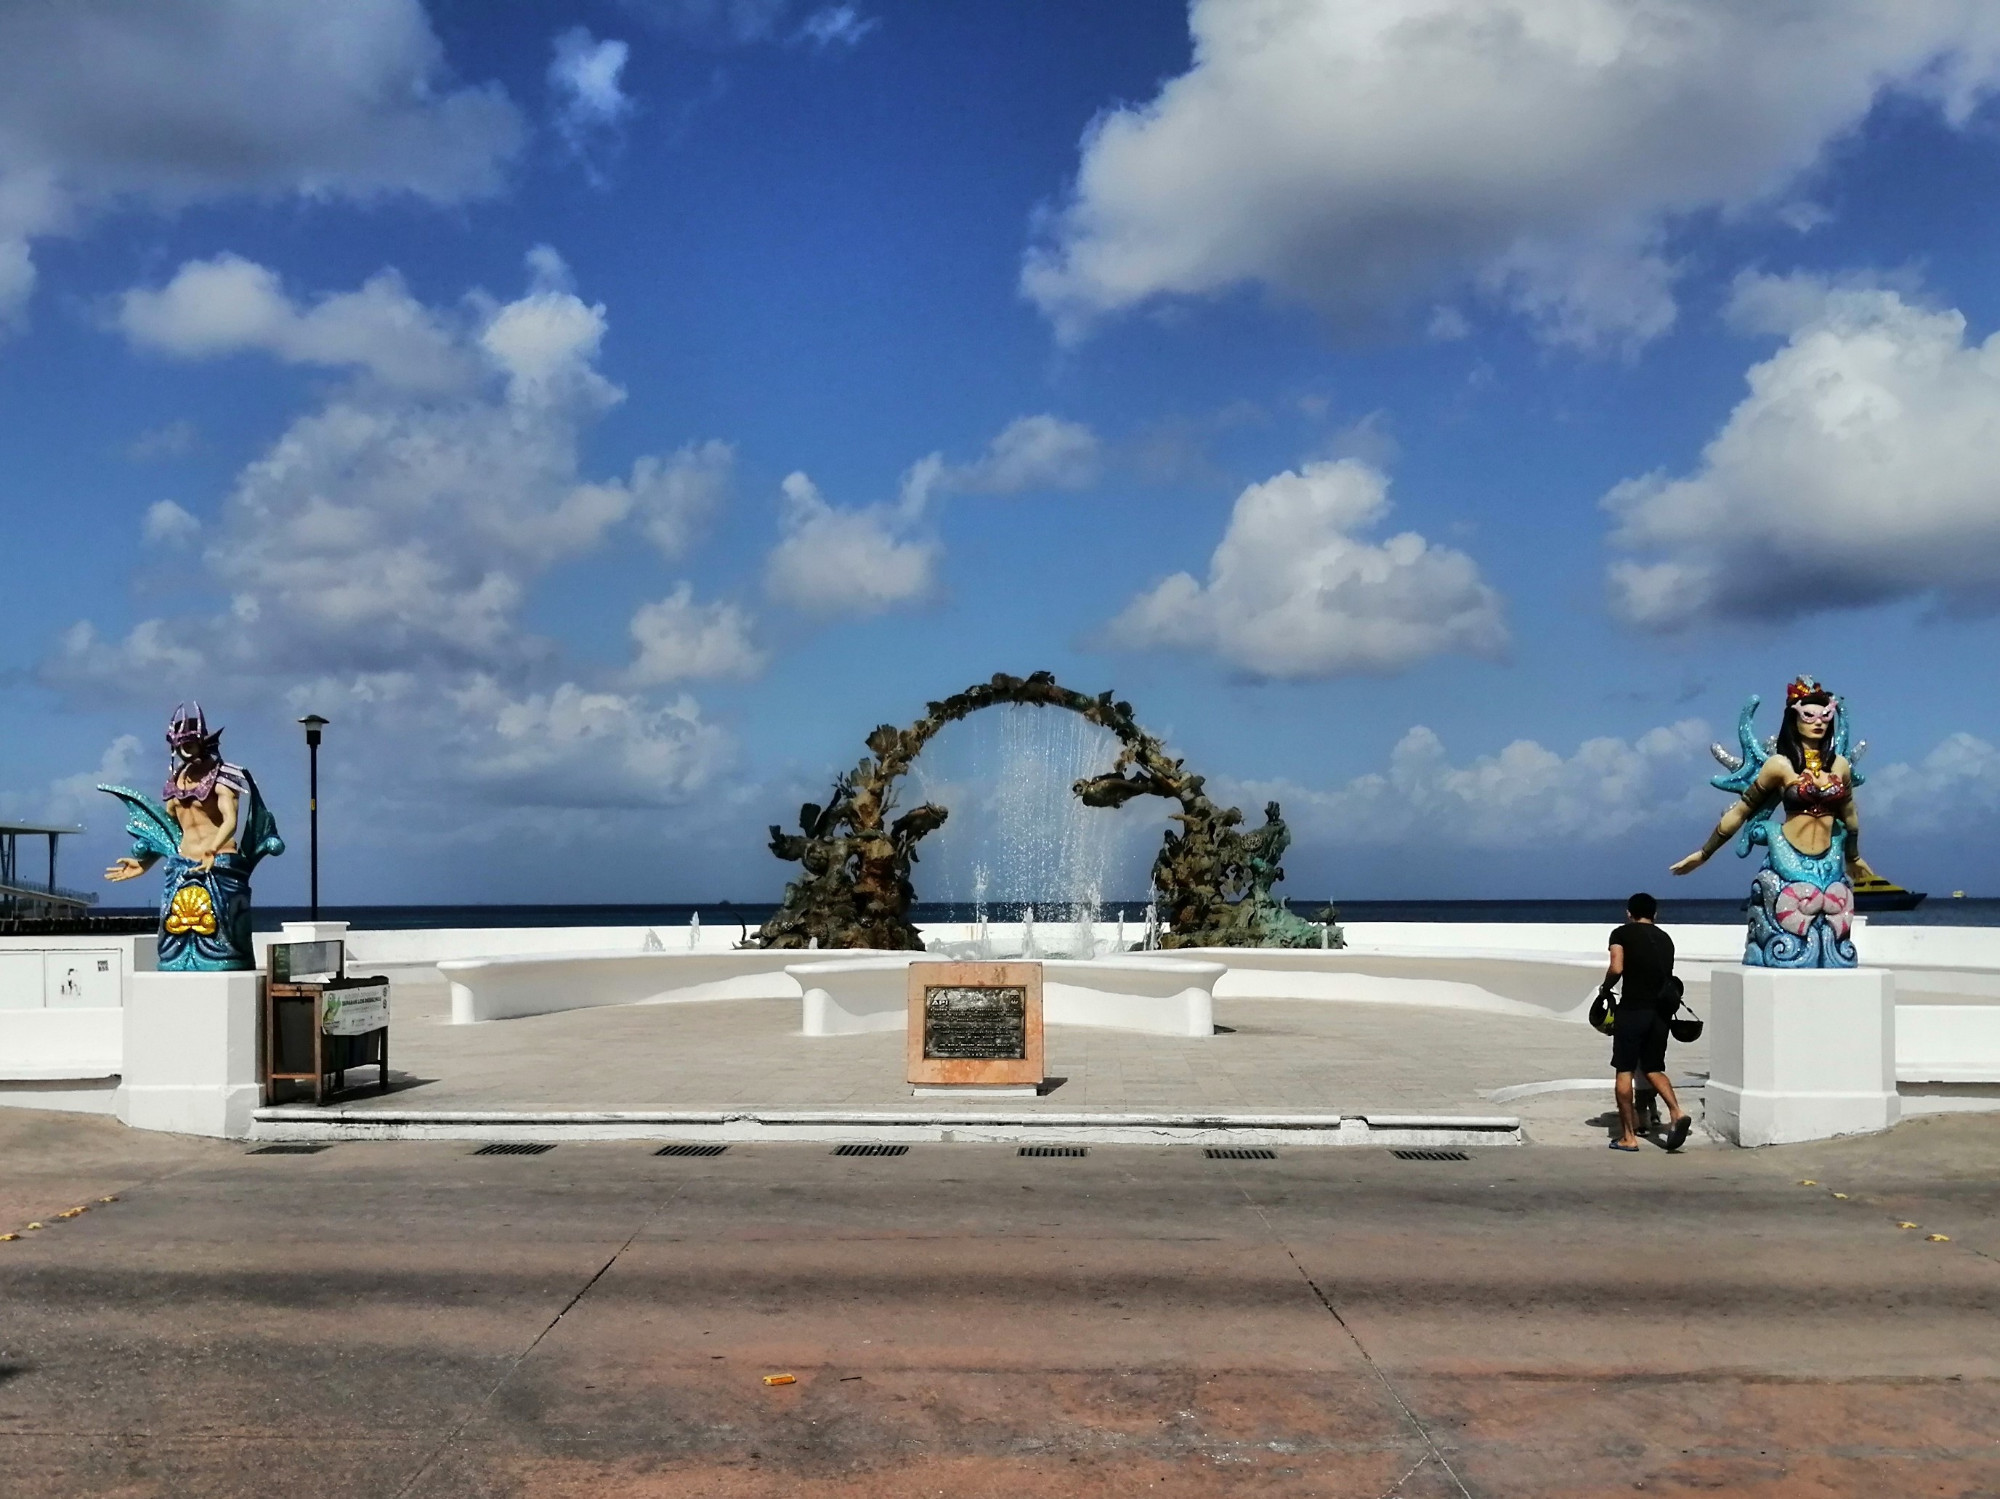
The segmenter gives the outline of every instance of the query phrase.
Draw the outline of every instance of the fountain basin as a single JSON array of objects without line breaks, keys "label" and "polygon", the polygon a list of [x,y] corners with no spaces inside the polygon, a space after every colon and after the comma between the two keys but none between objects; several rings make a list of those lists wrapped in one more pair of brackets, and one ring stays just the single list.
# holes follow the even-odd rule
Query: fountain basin
[{"label": "fountain basin", "polygon": [[[1044,1024],[1102,1028],[1169,1036],[1204,1037],[1213,1035],[1213,989],[1227,971],[1223,963],[1166,957],[1124,956],[1085,960],[1044,959]],[[938,960],[926,954],[911,953],[830,959],[786,965],[785,971],[802,989],[803,1032],[812,1037],[905,1029],[907,1022],[907,972],[912,964]]]}]

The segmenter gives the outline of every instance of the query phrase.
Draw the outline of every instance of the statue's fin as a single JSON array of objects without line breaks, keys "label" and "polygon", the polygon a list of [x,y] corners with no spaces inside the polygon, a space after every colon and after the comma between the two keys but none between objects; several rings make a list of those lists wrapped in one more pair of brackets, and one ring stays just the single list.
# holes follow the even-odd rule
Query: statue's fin
[{"label": "statue's fin", "polygon": [[1858,764],[1867,748],[1866,740],[1850,747],[1849,715],[1845,698],[1836,698],[1837,709],[1832,749],[1835,757],[1844,756],[1849,760],[1851,786],[1858,787],[1866,782],[1866,777],[1859,771]]},{"label": "statue's fin", "polygon": [[122,800],[130,815],[126,830],[134,837],[133,854],[170,857],[178,852],[181,831],[164,807],[143,794],[125,787],[100,784],[97,789]]},{"label": "statue's fin", "polygon": [[1720,742],[1711,744],[1710,752],[1713,757],[1726,771],[1733,772],[1740,770],[1744,763],[1743,757],[1731,754]]},{"label": "statue's fin", "polygon": [[279,855],[285,851],[285,843],[279,834],[275,820],[265,804],[253,778],[247,770],[241,770],[249,795],[249,811],[244,824],[244,836],[239,846],[239,852],[251,868],[264,857]]},{"label": "statue's fin", "polygon": [[1752,695],[1740,712],[1737,727],[1741,754],[1731,757],[1717,745],[1712,751],[1729,773],[1711,778],[1711,783],[1715,788],[1741,796],[1750,789],[1768,754],[1755,732],[1755,716],[1761,702],[1760,696]]}]

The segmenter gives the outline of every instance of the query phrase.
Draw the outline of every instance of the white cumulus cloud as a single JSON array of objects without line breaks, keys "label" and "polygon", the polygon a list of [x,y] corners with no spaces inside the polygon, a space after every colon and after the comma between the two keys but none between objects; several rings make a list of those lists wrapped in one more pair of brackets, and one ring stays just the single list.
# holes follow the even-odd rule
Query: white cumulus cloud
[{"label": "white cumulus cloud", "polygon": [[[532,588],[553,566],[599,549],[616,527],[633,523],[670,557],[682,553],[726,484],[732,451],[713,441],[636,459],[627,478],[586,474],[580,448],[591,427],[624,396],[597,368],[607,324],[604,307],[581,300],[555,252],[540,247],[528,256],[529,288],[509,302],[474,293],[448,312],[418,305],[388,272],[360,292],[294,300],[267,269],[232,256],[188,264],[161,290],[123,298],[119,319],[132,341],[189,359],[249,352],[348,370],[243,470],[201,534],[199,583],[221,598],[211,613],[142,620],[120,638],[81,620],[65,632],[42,677],[62,689],[118,697],[199,696],[206,702],[290,703],[339,718],[405,771],[392,790],[423,808],[449,805],[420,789],[467,784],[550,806],[657,804],[707,782],[728,744],[687,697],[661,704],[646,689],[665,682],[754,671],[747,617],[730,605],[699,605],[686,585],[635,618],[636,664],[610,685],[566,679],[557,646],[527,631],[520,614]],[[196,518],[164,500],[146,516],[154,541],[194,540]]]},{"label": "white cumulus cloud", "polygon": [[635,106],[621,84],[622,74],[630,54],[626,42],[610,39],[596,40],[586,28],[578,26],[560,33],[552,42],[553,56],[546,76],[555,101],[554,126],[568,148],[594,178],[599,175],[591,159],[593,151],[615,145],[624,122]]},{"label": "white cumulus cloud", "polygon": [[[129,784],[150,779],[154,767],[144,764],[144,747],[138,737],[127,733],[116,738],[103,752],[95,768],[52,779],[39,794],[0,793],[0,816],[57,826],[86,826],[94,814],[101,818],[107,801],[95,788],[100,784]],[[73,868],[58,862],[57,883],[74,887],[86,882]]]},{"label": "white cumulus cloud", "polygon": [[685,695],[661,706],[635,695],[587,689],[569,681],[548,692],[511,693],[489,678],[477,678],[452,694],[457,740],[453,771],[490,798],[510,805],[595,807],[650,806],[675,801],[708,785],[728,761],[730,745],[722,731],[702,718],[698,705]]},{"label": "white cumulus cloud", "polygon": [[36,238],[74,231],[96,210],[127,203],[166,208],[237,194],[366,199],[397,192],[448,204],[495,192],[523,133],[519,114],[499,87],[455,84],[421,0],[346,0],[340,5],[273,4],[266,0],[66,0],[0,6],[0,324],[19,315],[35,283],[30,247]]},{"label": "white cumulus cloud", "polygon": [[781,539],[766,560],[765,587],[772,600],[806,613],[825,615],[871,615],[922,600],[932,592],[939,549],[934,540],[909,535],[914,517],[901,507],[882,505],[850,510],[832,506],[806,474],[796,471],[782,482]]},{"label": "white cumulus cloud", "polygon": [[752,643],[750,616],[736,605],[725,602],[699,603],[694,599],[692,585],[682,581],[667,598],[643,605],[634,615],[629,626],[638,651],[628,676],[636,685],[651,686],[686,680],[753,677],[762,669],[766,655]]},{"label": "white cumulus cloud", "polygon": [[1391,845],[1448,829],[1452,842],[1484,849],[1542,848],[1576,842],[1599,844],[1622,839],[1644,825],[1714,814],[1698,796],[1708,790],[1701,773],[1702,750],[1709,738],[1709,726],[1693,718],[1651,730],[1632,741],[1607,736],[1588,740],[1567,756],[1531,740],[1517,740],[1493,754],[1455,765],[1438,734],[1421,725],[1411,728],[1391,751],[1388,769],[1363,775],[1330,790],[1314,790],[1283,782],[1244,782],[1239,798],[1247,805],[1270,799],[1281,800],[1287,820],[1304,839],[1337,845]]},{"label": "white cumulus cloud", "polygon": [[208,260],[186,262],[162,288],[132,288],[118,298],[115,323],[135,346],[190,360],[243,352],[261,352],[292,363],[365,369],[386,382],[414,390],[447,390],[465,387],[479,376],[479,367],[444,320],[411,297],[400,276],[385,270],[352,292],[326,295],[303,307],[288,296],[274,270],[227,252]]},{"label": "white cumulus cloud", "polygon": [[948,462],[942,452],[934,452],[914,463],[902,478],[901,507],[913,515],[922,512],[936,496],[954,492],[1008,494],[1047,489],[1080,490],[1096,482],[1102,463],[1102,443],[1087,425],[1045,413],[1018,417],[995,435],[980,459],[958,464]]},{"label": "white cumulus cloud", "polygon": [[1858,798],[1866,824],[1878,821],[1899,831],[1936,833],[1963,829],[1970,821],[1990,819],[2000,808],[2000,748],[1977,736],[1963,731],[1947,735],[1922,760],[1886,765],[1872,771]]},{"label": "white cumulus cloud", "polygon": [[1346,320],[1367,319],[1476,287],[1524,311],[1549,339],[1574,344],[1636,346],[1675,318],[1670,232],[1680,216],[1706,211],[1786,210],[1803,174],[1890,89],[1928,96],[1958,125],[2000,80],[2000,10],[1981,0],[1823,0],[1807,5],[1715,0],[1191,0],[1194,63],[1149,101],[1107,109],[1087,130],[1073,192],[1047,219],[1023,269],[1023,290],[1071,337],[1097,318],[1167,295],[1209,295],[1252,282]]},{"label": "white cumulus cloud", "polygon": [[159,500],[149,507],[144,516],[142,527],[144,539],[152,544],[182,545],[192,541],[200,534],[200,522],[195,516],[172,500]]},{"label": "white cumulus cloud", "polygon": [[1704,450],[1699,468],[1680,479],[1657,473],[1621,483],[1603,501],[1618,520],[1612,544],[1633,555],[1612,565],[1609,584],[1615,609],[1640,627],[1673,630],[1709,618],[1777,619],[1906,597],[1929,596],[1956,606],[1986,608],[2000,600],[2000,483],[1992,459],[2000,447],[2000,336],[1971,340],[1962,313],[1927,306],[1890,287],[1751,277],[1739,282],[1734,312],[1741,325],[1786,335],[1784,347],[1748,371],[1749,392]]},{"label": "white cumulus cloud", "polygon": [[1508,640],[1500,596],[1483,582],[1471,557],[1407,532],[1375,544],[1357,537],[1388,513],[1387,481],[1380,471],[1355,458],[1309,464],[1246,488],[1238,498],[1224,536],[1212,557],[1206,584],[1183,571],[1133,599],[1108,627],[1109,644],[1122,648],[1178,650],[1211,654],[1257,677],[1303,679],[1398,671],[1428,656],[1454,651],[1490,656],[1503,652]]}]

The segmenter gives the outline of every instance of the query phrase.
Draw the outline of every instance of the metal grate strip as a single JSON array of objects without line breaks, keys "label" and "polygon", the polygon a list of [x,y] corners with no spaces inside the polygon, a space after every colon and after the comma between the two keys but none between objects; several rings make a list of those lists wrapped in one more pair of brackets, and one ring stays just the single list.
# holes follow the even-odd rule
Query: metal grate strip
[{"label": "metal grate strip", "polygon": [[315,1154],[330,1148],[328,1143],[285,1142],[262,1145],[249,1150],[246,1154],[255,1155],[306,1155]]},{"label": "metal grate strip", "polygon": [[722,1155],[729,1147],[725,1144],[676,1143],[664,1146],[652,1153],[657,1156],[676,1157],[713,1157]]},{"label": "metal grate strip", "polygon": [[555,1146],[549,1143],[531,1143],[509,1142],[486,1144],[472,1153],[478,1156],[494,1156],[539,1155],[553,1150]]},{"label": "metal grate strip", "polygon": [[910,1147],[905,1144],[844,1144],[836,1147],[832,1153],[836,1156],[892,1157],[906,1155]]},{"label": "metal grate strip", "polygon": [[1464,1151],[1436,1149],[1396,1149],[1392,1153],[1396,1159],[1408,1161],[1467,1161],[1471,1157]]},{"label": "metal grate strip", "polygon": [[1083,1157],[1088,1154],[1088,1147],[1075,1145],[1037,1145],[1019,1147],[1017,1154],[1023,1157],[1062,1157],[1066,1158]]},{"label": "metal grate strip", "polygon": [[1276,1158],[1275,1150],[1259,1147],[1205,1147],[1205,1155],[1211,1159],[1244,1160],[1271,1160]]}]

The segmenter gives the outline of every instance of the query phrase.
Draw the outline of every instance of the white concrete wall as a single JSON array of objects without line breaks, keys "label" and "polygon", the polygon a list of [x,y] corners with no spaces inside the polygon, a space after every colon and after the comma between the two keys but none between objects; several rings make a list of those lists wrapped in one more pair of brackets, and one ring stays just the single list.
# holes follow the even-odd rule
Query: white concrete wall
[{"label": "white concrete wall", "polygon": [[2000,1005],[1970,1004],[1935,1005],[1898,1003],[1895,1008],[1895,1072],[1899,1082],[2000,1083]]},{"label": "white concrete wall", "polygon": [[[359,930],[346,933],[350,965],[399,967],[475,958],[644,950],[650,934],[669,952],[689,952],[689,928],[684,924],[661,926]],[[1343,922],[1349,953],[1535,957],[1547,960],[1601,960],[1611,923],[1518,924],[1490,923]],[[2000,928],[1881,926],[1862,919],[1857,940],[1865,964],[2000,971]],[[1697,963],[1735,963],[1741,960],[1744,926],[1669,924],[1681,958]],[[744,929],[740,924],[716,922],[699,929],[699,952],[724,953],[735,949]],[[968,923],[938,923],[919,927],[927,941],[968,942],[977,935]],[[1020,940],[1020,924],[993,923],[989,929],[997,944],[1007,948]],[[1038,922],[1037,933],[1044,942],[1059,945],[1072,928],[1062,923]],[[1117,930],[1115,923],[1099,922],[1094,929],[1099,942],[1111,943]],[[1133,921],[1123,928],[1128,942],[1138,942],[1144,931]],[[260,933],[256,940],[260,961],[264,947],[278,935]],[[7,943],[50,939],[0,939],[0,947]]]},{"label": "white concrete wall", "polygon": [[71,1107],[100,1111],[106,1107],[103,1082],[121,1074],[124,1054],[123,1015],[135,976],[155,970],[155,939],[150,935],[76,935],[70,936],[0,937],[0,1106]]},{"label": "white concrete wall", "polygon": [[[349,971],[388,967],[421,966],[452,960],[590,952],[643,951],[649,931],[655,931],[669,950],[687,951],[686,927],[524,927],[520,928],[452,928],[397,930],[350,930],[344,934]],[[731,926],[724,931],[701,932],[702,951],[723,951],[734,945],[738,928]],[[254,942],[260,966],[264,965],[264,951],[272,942],[287,940],[282,933],[258,933]]]},{"label": "white concrete wall", "polygon": [[[1511,955],[1546,959],[1589,958],[1602,963],[1609,933],[1617,923],[1439,923],[1365,922],[1342,923],[1349,952],[1395,954]],[[1745,927],[1741,922],[1727,925],[1668,925],[1679,957],[1689,961],[1736,963],[1742,959]]]}]

